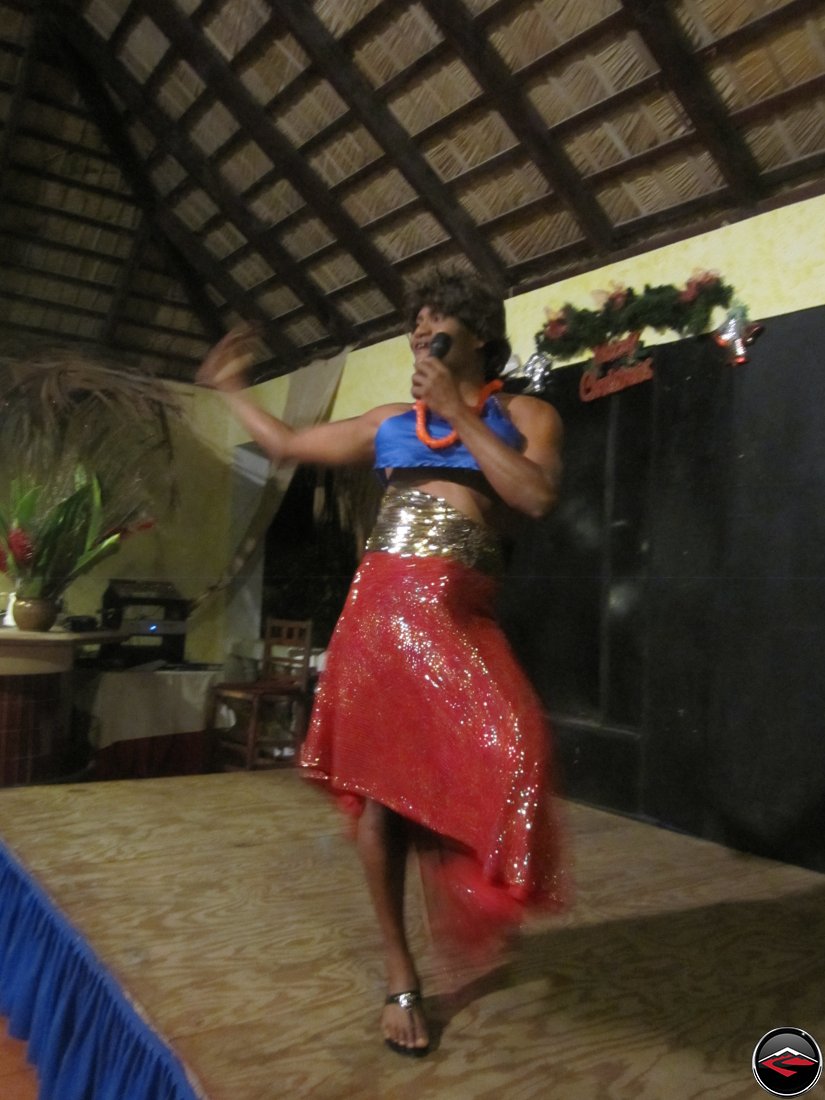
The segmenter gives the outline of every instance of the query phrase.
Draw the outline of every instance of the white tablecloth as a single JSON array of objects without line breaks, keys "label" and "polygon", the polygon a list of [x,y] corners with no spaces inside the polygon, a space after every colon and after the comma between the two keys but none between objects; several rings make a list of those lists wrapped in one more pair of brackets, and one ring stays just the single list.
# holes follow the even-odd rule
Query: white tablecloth
[{"label": "white tablecloth", "polygon": [[205,670],[131,670],[101,673],[86,684],[76,705],[90,713],[93,719],[90,740],[95,748],[102,749],[119,741],[204,730],[210,687],[223,679],[222,668]]}]

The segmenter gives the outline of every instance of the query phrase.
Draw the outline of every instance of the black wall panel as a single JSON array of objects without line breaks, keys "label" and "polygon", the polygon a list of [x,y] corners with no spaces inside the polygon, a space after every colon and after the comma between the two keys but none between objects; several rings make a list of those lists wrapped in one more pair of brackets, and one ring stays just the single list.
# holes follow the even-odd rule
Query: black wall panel
[{"label": "black wall panel", "polygon": [[718,592],[717,631],[714,639],[713,736],[708,756],[707,795],[717,835],[732,844],[825,869],[825,458],[825,310],[810,310],[772,320],[758,343],[759,357],[736,375],[731,463],[727,498],[726,545]]},{"label": "black wall panel", "polygon": [[825,869],[825,434],[825,308],[769,319],[746,364],[734,368],[709,336],[655,348],[653,381],[586,404],[578,398],[579,368],[559,370],[548,394],[566,422],[565,484],[562,504],[553,516],[520,532],[502,594],[502,620],[554,720],[567,790],[572,796],[755,851]]},{"label": "black wall panel", "polygon": [[651,544],[647,571],[648,603],[647,689],[644,741],[643,809],[648,816],[701,834],[705,815],[703,762],[708,744],[713,662],[714,601],[723,552],[727,471],[730,459],[731,396],[734,370],[707,337],[661,348],[658,354],[654,387],[656,414],[650,445],[651,482],[648,503]]}]

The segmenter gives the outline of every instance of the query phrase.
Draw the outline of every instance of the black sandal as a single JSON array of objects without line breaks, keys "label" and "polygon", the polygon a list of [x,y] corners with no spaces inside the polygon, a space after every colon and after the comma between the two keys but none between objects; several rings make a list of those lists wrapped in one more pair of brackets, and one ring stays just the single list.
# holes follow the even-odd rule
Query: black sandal
[{"label": "black sandal", "polygon": [[[410,990],[387,996],[385,1005],[395,1004],[410,1013],[423,1002],[420,990]],[[385,1044],[396,1053],[412,1057],[423,1057],[430,1051],[429,1043],[425,1046],[406,1046],[386,1037]]]}]

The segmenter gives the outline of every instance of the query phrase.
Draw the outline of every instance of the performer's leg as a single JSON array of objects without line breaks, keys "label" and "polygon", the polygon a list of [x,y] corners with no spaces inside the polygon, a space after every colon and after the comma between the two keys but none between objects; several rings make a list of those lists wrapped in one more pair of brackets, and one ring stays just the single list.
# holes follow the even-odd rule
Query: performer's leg
[{"label": "performer's leg", "polygon": [[[408,839],[404,820],[379,803],[367,801],[358,822],[357,845],[384,945],[388,992],[392,994],[418,989],[419,981],[414,962],[407,941],[404,923],[404,892]],[[429,1044],[426,1023],[419,1006],[406,1009],[397,1004],[387,1004],[382,1011],[382,1025],[384,1037],[404,1047],[424,1048]]]}]

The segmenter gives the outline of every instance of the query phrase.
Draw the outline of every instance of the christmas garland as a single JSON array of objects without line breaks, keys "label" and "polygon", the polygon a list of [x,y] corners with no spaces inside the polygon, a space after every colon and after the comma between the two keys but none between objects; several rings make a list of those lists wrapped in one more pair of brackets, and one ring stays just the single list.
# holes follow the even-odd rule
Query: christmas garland
[{"label": "christmas garland", "polygon": [[608,294],[603,292],[604,302],[598,310],[580,309],[567,302],[560,310],[549,315],[547,323],[536,335],[537,350],[566,360],[627,334],[640,331],[647,327],[659,331],[672,330],[682,335],[695,335],[707,329],[714,307],[728,307],[735,290],[714,273],[702,272],[691,277],[682,288],[673,285],[645,286],[643,293],[637,294],[632,288],[616,287]]}]

